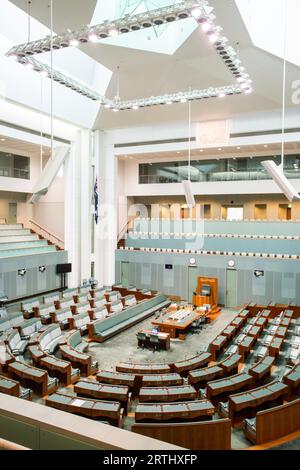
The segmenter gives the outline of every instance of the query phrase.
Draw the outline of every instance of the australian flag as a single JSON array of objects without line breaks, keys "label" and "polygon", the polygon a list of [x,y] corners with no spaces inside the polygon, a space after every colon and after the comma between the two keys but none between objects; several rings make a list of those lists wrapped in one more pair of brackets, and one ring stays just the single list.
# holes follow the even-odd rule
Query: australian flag
[{"label": "australian flag", "polygon": [[98,212],[99,200],[98,183],[98,179],[97,176],[95,181],[94,188],[94,213],[95,223],[98,224],[99,217]]}]

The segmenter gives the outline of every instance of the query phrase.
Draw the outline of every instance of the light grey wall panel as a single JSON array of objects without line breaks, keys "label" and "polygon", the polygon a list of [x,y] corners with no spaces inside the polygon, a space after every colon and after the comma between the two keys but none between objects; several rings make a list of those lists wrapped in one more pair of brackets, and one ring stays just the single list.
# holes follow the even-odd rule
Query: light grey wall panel
[{"label": "light grey wall panel", "polygon": [[[60,287],[60,276],[56,275],[56,265],[62,263],[68,262],[68,255],[65,250],[56,252],[38,255],[31,255],[2,259],[0,265],[0,286],[2,286],[3,290],[10,300],[38,294],[39,293],[56,289]],[[19,269],[26,269],[26,275],[22,277],[17,274]],[[46,266],[46,272],[40,274],[39,269],[40,266]]]},{"label": "light grey wall panel", "polygon": [[[266,304],[271,301],[285,303],[292,300],[300,304],[300,263],[296,260],[291,260],[226,256],[193,255],[196,259],[198,275],[217,277],[219,282],[219,302],[224,305],[226,301],[226,272],[229,260],[234,260],[237,272],[238,292],[238,306],[250,301]],[[116,270],[118,271],[121,260],[130,262],[130,271],[136,270],[139,265],[142,273],[143,265],[152,274],[148,284],[142,281],[143,276],[134,276],[132,283],[138,287],[155,289],[170,295],[179,295],[184,299],[188,299],[188,268],[191,255],[187,254],[161,253],[155,253],[134,251],[116,250]],[[171,281],[171,275],[165,268],[165,264],[173,264],[173,287]],[[264,278],[257,278],[253,275],[255,270],[264,270]]]}]

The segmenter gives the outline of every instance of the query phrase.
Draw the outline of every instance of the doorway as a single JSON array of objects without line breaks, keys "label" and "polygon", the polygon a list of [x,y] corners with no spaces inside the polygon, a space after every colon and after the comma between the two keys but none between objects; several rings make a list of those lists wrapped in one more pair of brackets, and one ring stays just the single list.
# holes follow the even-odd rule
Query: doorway
[{"label": "doorway", "polygon": [[237,305],[237,271],[233,269],[227,269],[226,276],[226,307],[231,308],[235,308]]},{"label": "doorway", "polygon": [[192,304],[193,302],[193,293],[197,291],[198,273],[198,268],[195,266],[189,266],[188,269],[188,302]]},{"label": "doorway", "polygon": [[267,205],[265,204],[255,204],[254,209],[254,216],[255,220],[263,220],[267,219]]},{"label": "doorway", "polygon": [[129,285],[129,262],[121,262],[121,283],[124,287],[128,287]]},{"label": "doorway", "polygon": [[281,220],[291,220],[292,218],[292,207],[291,205],[283,204],[279,204],[278,218]]},{"label": "doorway", "polygon": [[17,203],[13,202],[9,202],[8,215],[8,224],[16,224],[17,222]]}]

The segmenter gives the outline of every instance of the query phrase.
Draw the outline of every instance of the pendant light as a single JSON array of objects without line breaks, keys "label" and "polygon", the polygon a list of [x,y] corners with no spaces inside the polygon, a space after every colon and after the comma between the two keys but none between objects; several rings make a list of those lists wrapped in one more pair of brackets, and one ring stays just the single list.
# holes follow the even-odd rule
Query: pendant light
[{"label": "pendant light", "polygon": [[273,160],[263,161],[262,165],[269,174],[274,181],[284,194],[289,201],[300,200],[299,194],[287,178],[284,173],[285,147],[285,126],[286,104],[286,76],[287,54],[287,10],[288,6],[286,1],[283,0],[284,10],[284,28],[283,51],[283,71],[282,94],[282,118],[281,141],[281,162],[278,167]]},{"label": "pendant light", "polygon": [[184,180],[182,183],[187,205],[189,209],[195,208],[195,204],[196,205],[191,182],[191,139],[192,127],[192,123],[191,116],[192,118],[191,107],[191,102],[189,99],[188,103],[189,115],[189,129],[188,160],[188,180]]}]

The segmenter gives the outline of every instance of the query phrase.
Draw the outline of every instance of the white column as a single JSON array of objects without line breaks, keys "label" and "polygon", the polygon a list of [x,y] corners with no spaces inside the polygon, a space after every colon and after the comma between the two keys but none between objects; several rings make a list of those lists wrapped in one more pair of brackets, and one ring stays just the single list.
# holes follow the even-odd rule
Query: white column
[{"label": "white column", "polygon": [[65,248],[68,252],[69,256],[69,262],[72,263],[72,274],[69,274],[68,283],[69,287],[75,287],[79,286],[83,278],[90,278],[91,254],[91,173],[90,136],[89,131],[78,131],[75,140],[72,144],[70,155],[65,166]]},{"label": "white column", "polygon": [[80,162],[80,177],[81,181],[80,198],[80,231],[81,235],[80,240],[81,245],[80,249],[81,255],[81,279],[89,279],[91,272],[91,221],[92,201],[91,162],[91,136],[90,131],[85,130],[81,132],[80,151],[81,155]]},{"label": "white column", "polygon": [[100,285],[104,285],[111,286],[115,281],[115,252],[117,245],[117,204],[116,189],[117,169],[116,160],[114,154],[114,145],[109,140],[107,133],[100,131],[95,131],[95,154],[96,160],[95,169],[99,184],[99,222],[95,232],[95,276]]}]

